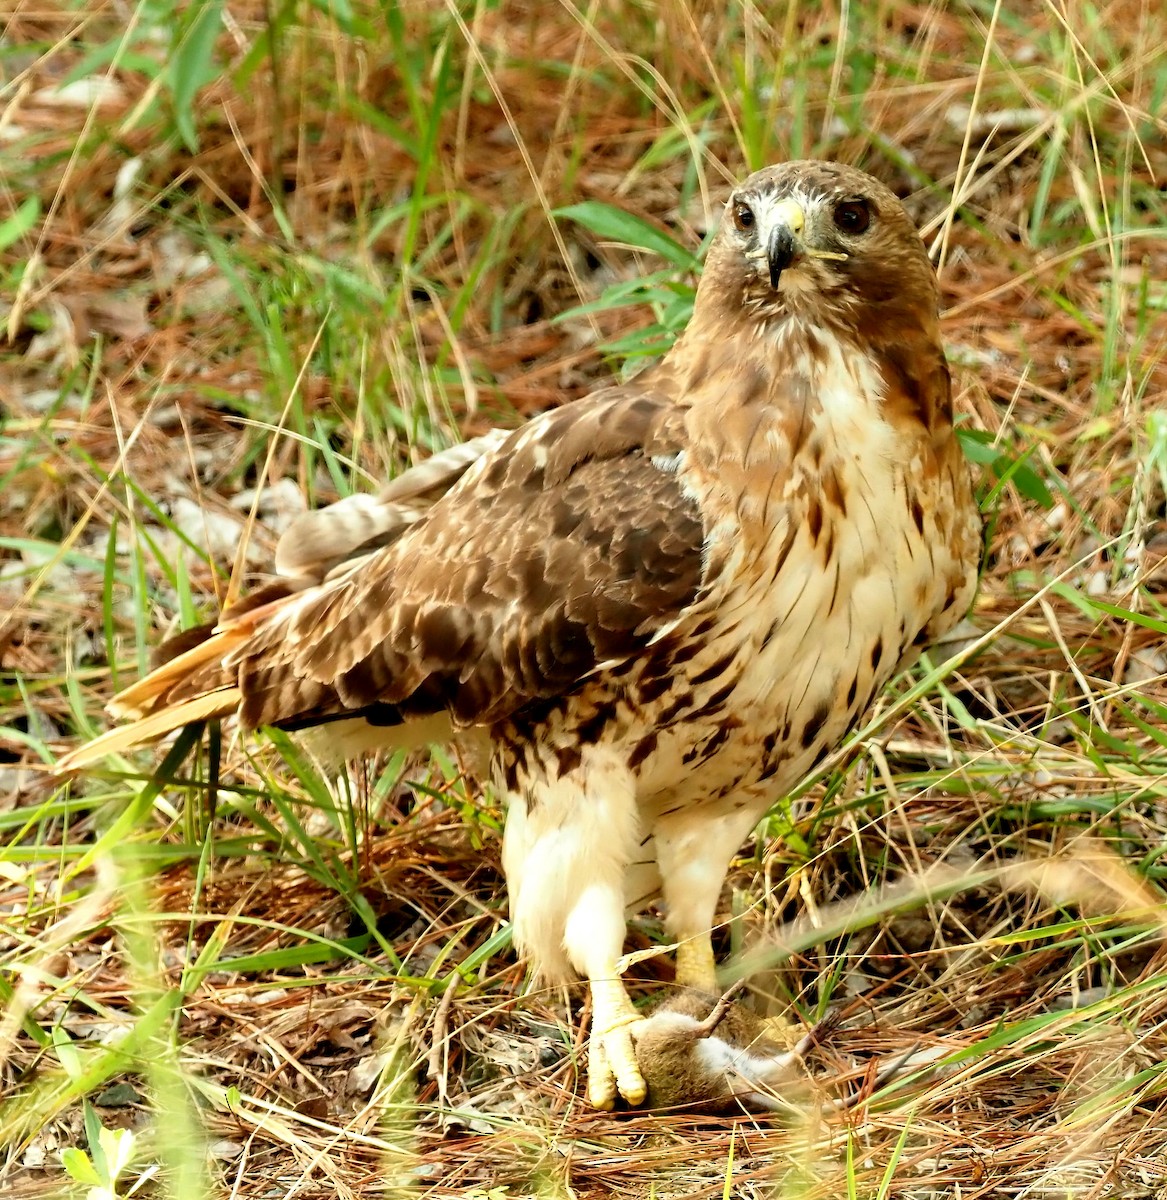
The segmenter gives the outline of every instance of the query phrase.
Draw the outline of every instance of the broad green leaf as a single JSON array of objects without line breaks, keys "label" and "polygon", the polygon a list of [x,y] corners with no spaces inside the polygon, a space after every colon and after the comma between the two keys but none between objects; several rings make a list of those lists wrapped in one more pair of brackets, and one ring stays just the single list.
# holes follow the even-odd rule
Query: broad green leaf
[{"label": "broad green leaf", "polygon": [[40,202],[38,196],[30,196],[6,219],[0,223],[0,251],[4,250],[21,238],[33,227],[40,215]]},{"label": "broad green leaf", "polygon": [[136,1140],[133,1131],[123,1128],[110,1128],[102,1126],[99,1132],[99,1142],[107,1160],[111,1181],[117,1179],[129,1164],[133,1156]]},{"label": "broad green leaf", "polygon": [[696,270],[699,264],[697,257],[672,238],[642,218],[608,204],[597,201],[585,201],[555,211],[552,215],[576,221],[598,237],[615,241],[661,256],[677,267],[686,270]]},{"label": "broad green leaf", "polygon": [[80,1183],[93,1186],[101,1186],[102,1182],[85,1152],[75,1147],[69,1147],[60,1152],[61,1164],[70,1177]]},{"label": "broad green leaf", "polygon": [[192,7],[193,17],[185,26],[172,49],[169,74],[177,128],[187,148],[193,152],[198,150],[198,139],[194,121],[194,101],[197,91],[213,78],[214,72],[211,66],[215,43],[222,25],[223,0],[199,0]]},{"label": "broad green leaf", "polygon": [[1046,484],[1027,463],[1034,447],[1015,457],[993,443],[992,436],[983,430],[957,429],[957,436],[966,457],[974,463],[988,466],[997,480],[988,501],[992,502],[1007,483],[1012,482],[1023,496],[1048,509],[1053,506],[1053,498]]}]

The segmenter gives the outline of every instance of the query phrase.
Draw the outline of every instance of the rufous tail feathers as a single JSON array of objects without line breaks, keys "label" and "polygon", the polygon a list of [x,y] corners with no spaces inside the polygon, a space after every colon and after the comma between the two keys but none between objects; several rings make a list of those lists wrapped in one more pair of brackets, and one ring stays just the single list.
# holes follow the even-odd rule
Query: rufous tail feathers
[{"label": "rufous tail feathers", "polygon": [[[111,754],[119,753],[156,740],[190,723],[228,715],[237,709],[241,696],[238,686],[226,686],[169,705],[124,725],[112,729],[61,757],[56,764],[56,773],[63,774],[86,767]],[[138,689],[152,677],[148,676],[134,686]]]},{"label": "rufous tail feathers", "polygon": [[159,739],[188,723],[229,715],[237,710],[242,695],[232,676],[220,667],[226,656],[252,633],[254,615],[250,613],[210,633],[205,640],[164,662],[114,697],[106,707],[112,717],[129,722],[70,752],[58,760],[57,771],[64,772],[80,769],[110,754],[121,752]]}]

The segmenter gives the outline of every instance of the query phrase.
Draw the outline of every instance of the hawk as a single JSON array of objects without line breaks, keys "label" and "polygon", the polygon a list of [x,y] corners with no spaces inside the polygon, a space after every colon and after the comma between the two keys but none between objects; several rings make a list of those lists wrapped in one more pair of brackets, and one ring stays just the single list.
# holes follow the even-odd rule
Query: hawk
[{"label": "hawk", "polygon": [[893,193],[857,168],[803,160],[762,169],[733,190],[708,255],[689,324],[665,359],[636,378],[537,416],[516,431],[490,434],[406,472],[377,497],[351,498],[303,518],[284,535],[275,557],[279,578],[206,629],[180,636],[170,659],[112,701],[111,712],[130,721],[65,759],[66,770],[201,719],[237,714],[242,727],[322,728],[335,755],[453,738],[482,746],[484,772],[509,804],[503,852],[516,943],[545,977],[583,974],[592,992],[589,1098],[596,1107],[643,1102],[646,1087],[634,1053],[639,1016],[618,975],[627,909],[661,896],[680,983],[708,991],[716,985],[710,932],[728,863],[758,820],[846,735],[890,677],[960,618],[973,598],[981,533],[967,467],[954,436],[949,374],[939,336],[937,280],[917,230]]}]

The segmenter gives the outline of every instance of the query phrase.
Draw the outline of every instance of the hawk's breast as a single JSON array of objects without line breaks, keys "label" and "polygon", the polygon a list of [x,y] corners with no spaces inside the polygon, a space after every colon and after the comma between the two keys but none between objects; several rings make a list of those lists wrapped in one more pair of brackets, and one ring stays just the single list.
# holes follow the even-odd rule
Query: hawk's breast
[{"label": "hawk's breast", "polygon": [[[910,444],[897,445],[880,413],[879,386],[872,372],[847,368],[805,390],[821,400],[803,419],[802,441],[784,474],[780,498],[765,479],[754,462],[741,468],[741,497],[714,527],[725,566],[702,599],[638,666],[625,685],[624,716],[613,725],[639,775],[639,790],[647,806],[711,803],[736,793],[755,796],[762,808],[793,787],[857,723],[883,685],[930,639],[958,620],[972,598],[976,559],[945,525],[960,500],[958,471],[922,472]],[[707,504],[724,489],[729,466],[704,493]]]}]

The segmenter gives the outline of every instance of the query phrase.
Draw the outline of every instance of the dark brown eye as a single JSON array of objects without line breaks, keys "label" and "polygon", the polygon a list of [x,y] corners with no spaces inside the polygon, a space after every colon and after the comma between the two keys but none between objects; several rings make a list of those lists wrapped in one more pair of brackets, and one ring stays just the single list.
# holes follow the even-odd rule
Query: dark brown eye
[{"label": "dark brown eye", "polygon": [[833,211],[833,219],[837,228],[844,233],[855,235],[861,234],[867,230],[870,224],[871,216],[870,206],[866,200],[851,200],[838,202]]},{"label": "dark brown eye", "polygon": [[734,206],[733,215],[734,223],[737,229],[744,232],[752,229],[755,225],[755,215],[752,209],[744,203],[739,202]]}]

